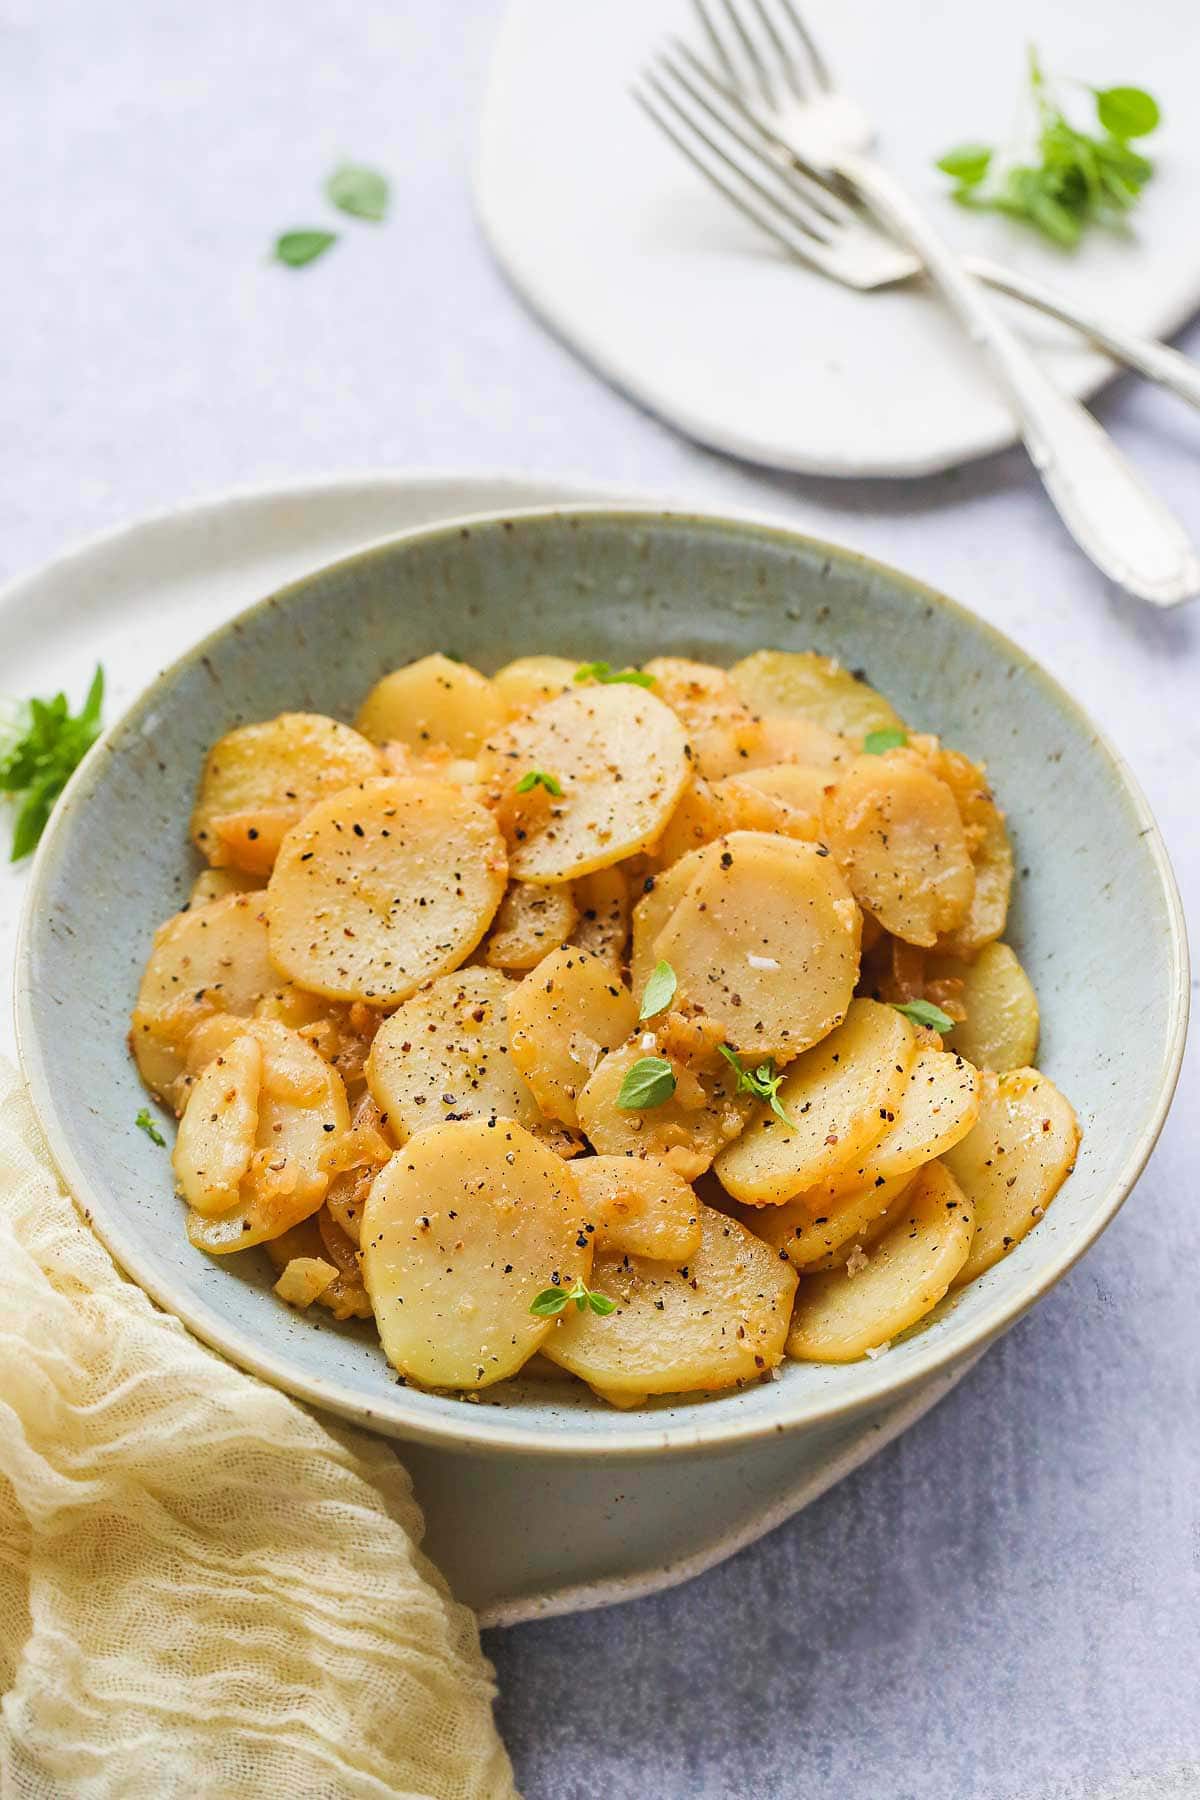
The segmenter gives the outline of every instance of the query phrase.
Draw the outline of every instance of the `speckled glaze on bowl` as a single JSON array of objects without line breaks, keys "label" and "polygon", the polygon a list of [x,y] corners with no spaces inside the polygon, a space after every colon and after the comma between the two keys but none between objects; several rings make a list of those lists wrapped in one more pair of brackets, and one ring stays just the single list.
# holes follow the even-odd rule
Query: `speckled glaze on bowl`
[{"label": "speckled glaze on bowl", "polygon": [[[1112,1218],[1143,1166],[1165,1118],[1182,1057],[1188,998],[1187,952],[1178,895],[1158,830],[1125,765],[1063,690],[1010,642],[958,606],[899,573],[849,552],[755,522],[601,506],[532,511],[415,531],[316,573],[254,606],[163,673],[82,764],[55,815],[34,867],[18,951],[16,995],[20,1052],[37,1111],[64,1177],[118,1262],[157,1300],[228,1357],[303,1399],[401,1438],[544,1457],[718,1450],[881,1404],[982,1348],[1055,1283]],[[145,1097],[124,1044],[128,1015],[154,927],[182,902],[195,870],[185,830],[204,749],[231,725],[302,707],[350,718],[364,690],[390,666],[441,648],[490,669],[532,650],[627,663],[669,651],[724,663],[762,645],[820,649],[867,673],[907,717],[985,759],[1009,816],[1020,870],[1008,934],[1031,973],[1043,1008],[1041,1065],[1075,1102],[1085,1134],[1077,1168],[1040,1226],[1004,1261],[882,1358],[839,1368],[786,1364],[778,1379],[723,1396],[616,1413],[578,1388],[531,1381],[487,1392],[474,1404],[398,1386],[369,1327],[340,1327],[287,1309],[273,1297],[267,1261],[256,1251],[215,1262],[189,1247],[166,1156],[132,1126]]]}]

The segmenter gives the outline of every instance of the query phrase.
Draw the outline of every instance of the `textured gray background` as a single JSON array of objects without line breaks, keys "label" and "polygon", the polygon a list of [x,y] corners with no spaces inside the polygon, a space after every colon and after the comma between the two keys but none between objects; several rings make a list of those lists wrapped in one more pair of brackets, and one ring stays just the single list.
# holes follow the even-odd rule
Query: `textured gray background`
[{"label": "textured gray background", "polygon": [[[1163,821],[1193,913],[1200,877],[1194,798],[1200,757],[1200,611],[1157,618],[1105,588],[1063,537],[1020,455],[914,485],[851,485],[773,478],[696,451],[601,385],[527,316],[489,263],[473,222],[466,182],[496,0],[16,0],[0,9],[0,130],[6,171],[0,316],[6,425],[0,444],[0,575],[22,571],[89,531],[230,485],[361,466],[496,466],[589,476],[711,503],[771,504],[801,525],[891,559],[966,600],[1043,658],[1099,717],[1131,759]],[[929,1419],[802,1517],[692,1586],[616,1610],[493,1634],[505,1730],[526,1795],[878,1800],[1072,1800],[1127,1791],[1141,1800],[1200,1794],[1200,1413],[1196,1119],[1200,1088],[1193,1063],[1160,1150],[1130,1205],[1089,1257]],[[353,226],[328,260],[296,275],[268,266],[263,252],[277,229],[320,220],[319,180],[340,153],[380,162],[396,174],[395,217],[384,230]],[[1121,387],[1102,411],[1200,535],[1200,418],[1157,394]]]}]

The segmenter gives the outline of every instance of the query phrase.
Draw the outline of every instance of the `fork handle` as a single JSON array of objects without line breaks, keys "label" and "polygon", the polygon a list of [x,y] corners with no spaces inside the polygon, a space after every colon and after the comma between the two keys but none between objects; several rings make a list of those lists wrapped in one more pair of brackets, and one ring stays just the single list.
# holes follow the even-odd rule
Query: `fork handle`
[{"label": "fork handle", "polygon": [[968,256],[961,259],[970,274],[992,287],[1078,329],[1116,359],[1167,388],[1192,405],[1200,409],[1200,363],[1161,342],[1126,331],[1058,294],[1055,290],[1024,274],[982,257]]},{"label": "fork handle", "polygon": [[1200,560],[1178,520],[1144,483],[1091,413],[1056,387],[971,274],[899,184],[871,158],[843,152],[835,166],[885,227],[920,255],[928,275],[985,355],[1010,401],[1032,461],[1050,497],[1078,545],[1106,575],[1135,596],[1165,607],[1200,594]]}]

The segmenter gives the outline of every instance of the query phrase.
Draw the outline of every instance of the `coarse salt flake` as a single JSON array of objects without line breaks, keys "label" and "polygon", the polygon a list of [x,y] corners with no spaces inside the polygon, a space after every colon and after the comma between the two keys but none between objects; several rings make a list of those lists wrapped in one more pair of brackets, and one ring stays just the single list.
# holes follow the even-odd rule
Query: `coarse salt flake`
[{"label": "coarse salt flake", "polygon": [[891,1340],[886,1340],[878,1346],[868,1348],[865,1353],[869,1359],[874,1360],[884,1355],[891,1347]]},{"label": "coarse salt flake", "polygon": [[776,971],[782,967],[777,959],[748,952],[747,961],[750,967],[757,970]]}]

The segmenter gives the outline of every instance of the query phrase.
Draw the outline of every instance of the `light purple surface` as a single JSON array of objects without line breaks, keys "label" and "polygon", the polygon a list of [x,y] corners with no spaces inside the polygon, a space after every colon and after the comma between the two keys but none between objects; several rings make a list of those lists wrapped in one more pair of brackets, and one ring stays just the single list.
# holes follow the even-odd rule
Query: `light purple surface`
[{"label": "light purple surface", "polygon": [[[1128,755],[1162,821],[1193,918],[1200,875],[1195,796],[1200,750],[1200,611],[1157,617],[1110,590],[1076,555],[1018,454],[914,486],[846,485],[769,477],[698,452],[602,386],[526,315],[489,263],[471,217],[466,177],[496,0],[333,0],[320,8],[263,0],[253,8],[119,5],[116,0],[15,0],[0,23],[0,133],[8,171],[0,310],[7,426],[0,448],[0,577],[16,573],[102,526],[234,484],[359,466],[511,466],[660,491],[707,504],[761,504],[930,579],[1005,628],[1071,686]],[[1162,1145],[1133,1200],[1091,1255],[924,1423],[806,1514],[692,1586],[609,1612],[522,1627],[490,1639],[503,1690],[501,1718],[526,1795],[898,1800],[1094,1800],[1144,1777],[1137,1800],[1200,1793],[1200,1231],[1196,1134],[1200,1095],[1193,1056]],[[1123,387],[1103,414],[1200,537],[1200,418],[1161,394]],[[385,228],[349,222],[326,261],[294,274],[263,260],[275,231],[324,220],[319,182],[339,155],[380,162],[396,175],[395,216]],[[796,356],[819,354],[797,326]]]}]

